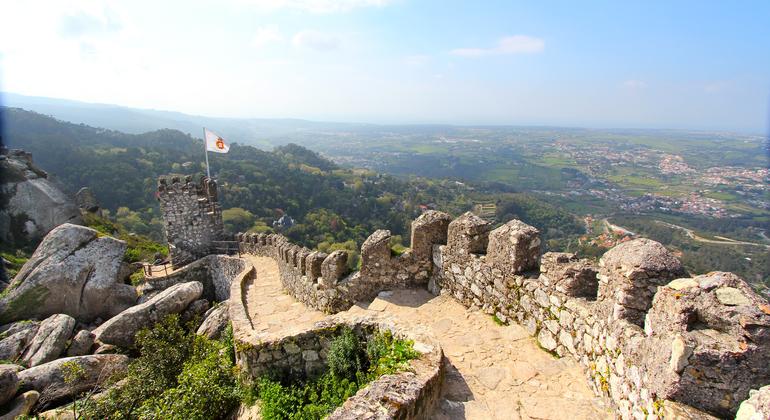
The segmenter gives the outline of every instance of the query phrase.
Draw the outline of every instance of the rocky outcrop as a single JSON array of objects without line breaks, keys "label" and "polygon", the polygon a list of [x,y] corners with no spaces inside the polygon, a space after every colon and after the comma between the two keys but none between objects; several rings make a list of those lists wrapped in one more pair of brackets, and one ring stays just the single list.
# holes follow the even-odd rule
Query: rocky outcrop
[{"label": "rocky outcrop", "polygon": [[0,161],[0,200],[2,204],[0,212],[0,230],[3,240],[31,240],[40,239],[57,226],[66,223],[83,224],[83,217],[72,193],[59,180],[34,166],[31,154],[18,150],[12,150],[6,160]]},{"label": "rocky outcrop", "polygon": [[200,316],[204,314],[211,306],[208,300],[204,299],[200,299],[195,301],[190,304],[180,313],[178,324],[184,326],[193,320],[196,316]]},{"label": "rocky outcrop", "polygon": [[[56,402],[68,397],[75,396],[91,389],[98,384],[106,382],[111,376],[125,370],[129,362],[128,356],[122,355],[92,355],[86,356],[64,358],[19,372],[18,376],[20,384],[20,389],[24,391],[33,390],[40,392],[47,402]],[[64,375],[75,364],[83,373],[65,382]]]},{"label": "rocky outcrop", "polygon": [[80,356],[88,354],[95,341],[95,334],[87,330],[80,330],[73,338],[69,346],[66,351],[66,356],[71,357]]},{"label": "rocky outcrop", "polygon": [[108,319],[133,305],[137,299],[135,289],[131,286],[119,283],[117,277],[127,247],[126,243],[108,236],[99,236],[96,230],[70,224],[63,224],[49,233],[9,286],[10,292],[0,300],[0,322],[8,322],[36,317],[41,318],[60,313],[69,315],[86,324],[98,318]]},{"label": "rocky outcrop", "polygon": [[204,335],[211,340],[219,340],[219,339],[225,331],[230,323],[229,312],[230,301],[228,300],[210,309],[204,314],[202,323],[195,333],[200,335]]},{"label": "rocky outcrop", "polygon": [[63,352],[75,326],[76,322],[72,317],[64,314],[58,314],[50,317],[42,322],[36,334],[22,356],[22,361],[28,363],[33,367],[52,361],[59,357]]},{"label": "rocky outcrop", "polygon": [[766,419],[770,418],[770,384],[758,390],[752,390],[750,393],[750,397],[741,404],[736,416],[736,420],[745,420]]},{"label": "rocky outcrop", "polygon": [[33,406],[39,400],[40,394],[36,391],[28,391],[17,397],[4,407],[0,412],[0,420],[13,420],[20,416],[29,414]]},{"label": "rocky outcrop", "polygon": [[146,303],[130,308],[109,320],[93,331],[98,341],[102,343],[123,347],[134,347],[136,333],[144,327],[150,327],[160,320],[170,314],[177,314],[181,312],[192,302],[199,298],[203,290],[202,284],[198,282],[190,282],[173,286],[165,290]]},{"label": "rocky outcrop", "polygon": [[82,209],[90,213],[95,214],[101,216],[100,205],[98,200],[94,193],[87,187],[83,187],[85,188],[81,188],[75,196],[77,201],[77,205]]},{"label": "rocky outcrop", "polygon": [[9,361],[14,361],[19,357],[30,342],[35,337],[40,324],[39,322],[23,321],[16,323],[6,325],[0,328],[5,338],[0,341],[0,360]]},{"label": "rocky outcrop", "polygon": [[1,406],[14,397],[19,388],[19,380],[17,374],[14,370],[8,369],[0,369],[0,406]]}]

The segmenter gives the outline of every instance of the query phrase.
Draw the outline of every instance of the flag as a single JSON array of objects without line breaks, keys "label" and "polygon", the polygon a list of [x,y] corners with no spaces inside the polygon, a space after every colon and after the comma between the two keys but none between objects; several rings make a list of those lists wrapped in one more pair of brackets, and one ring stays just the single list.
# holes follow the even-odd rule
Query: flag
[{"label": "flag", "polygon": [[228,143],[220,137],[213,133],[205,129],[205,134],[206,150],[219,153],[227,153],[229,150],[229,143]]}]

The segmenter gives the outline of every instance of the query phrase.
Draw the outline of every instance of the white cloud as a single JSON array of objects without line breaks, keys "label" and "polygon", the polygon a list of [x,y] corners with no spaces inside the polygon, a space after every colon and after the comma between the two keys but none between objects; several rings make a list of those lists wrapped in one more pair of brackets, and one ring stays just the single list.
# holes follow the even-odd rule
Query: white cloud
[{"label": "white cloud", "polygon": [[416,66],[423,66],[427,64],[432,58],[428,56],[418,55],[414,55],[410,56],[404,56],[404,62],[409,65]]},{"label": "white cloud", "polygon": [[474,49],[465,48],[455,49],[449,52],[452,54],[468,57],[475,57],[493,54],[497,55],[502,54],[530,53],[541,52],[544,50],[544,40],[524,35],[516,35],[514,36],[507,36],[499,39],[497,47],[489,49],[472,48]]},{"label": "white cloud", "polygon": [[635,88],[644,86],[644,82],[642,81],[632,80],[628,80],[628,81],[621,83],[620,86],[626,88]]},{"label": "white cloud", "polygon": [[330,51],[339,49],[340,39],[333,35],[323,33],[309,29],[305,29],[295,35],[292,41],[294,45],[301,48],[312,49],[322,51]]},{"label": "white cloud", "polygon": [[348,11],[355,7],[375,6],[380,7],[384,6],[391,0],[234,0],[235,3],[242,4],[252,4],[262,9],[269,10],[285,7],[309,11],[316,13],[328,13],[340,11]]},{"label": "white cloud", "polygon": [[275,41],[281,43],[285,42],[284,36],[280,34],[278,30],[278,25],[270,23],[265,26],[265,28],[258,28],[257,33],[252,42],[252,45],[257,46],[261,46],[270,41]]},{"label": "white cloud", "polygon": [[308,76],[306,75],[301,75],[303,76],[298,76],[298,78],[297,78],[299,82],[303,83],[307,82],[308,78]]},{"label": "white cloud", "polygon": [[436,74],[431,77],[436,78],[438,79],[443,78],[443,75],[441,74]]},{"label": "white cloud", "polygon": [[454,68],[456,66],[452,63],[446,63],[446,66],[450,68]]}]

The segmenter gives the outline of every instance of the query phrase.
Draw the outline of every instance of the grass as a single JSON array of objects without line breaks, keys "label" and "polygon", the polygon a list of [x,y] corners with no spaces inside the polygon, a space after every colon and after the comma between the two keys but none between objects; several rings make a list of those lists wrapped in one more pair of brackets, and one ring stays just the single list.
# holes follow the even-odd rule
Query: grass
[{"label": "grass", "polygon": [[450,151],[444,147],[428,145],[421,145],[419,146],[413,147],[410,149],[420,153],[429,154],[448,154]]},{"label": "grass", "polygon": [[486,181],[503,181],[514,182],[518,181],[518,177],[520,172],[518,169],[496,169],[486,172]]},{"label": "grass", "polygon": [[615,182],[635,184],[648,186],[655,187],[660,187],[666,185],[655,179],[637,177],[619,175],[607,178]]},{"label": "grass", "polygon": [[737,196],[730,194],[719,192],[716,192],[705,195],[708,197],[720,200],[732,200],[737,198]]}]

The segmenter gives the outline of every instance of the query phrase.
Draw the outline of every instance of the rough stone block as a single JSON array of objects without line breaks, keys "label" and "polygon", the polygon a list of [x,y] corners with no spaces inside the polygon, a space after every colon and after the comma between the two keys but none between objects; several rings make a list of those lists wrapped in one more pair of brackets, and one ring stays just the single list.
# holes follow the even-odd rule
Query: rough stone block
[{"label": "rough stone block", "polygon": [[646,338],[643,348],[644,361],[633,363],[646,367],[650,380],[649,389],[658,396],[689,405],[722,418],[734,418],[741,401],[749,397],[749,391],[770,383],[770,365],[766,362],[770,357],[770,308],[767,301],[753,291],[749,285],[732,273],[716,272],[697,277],[688,282],[674,281],[671,286],[661,287],[654,300],[645,323]]},{"label": "rough stone block", "polygon": [[322,265],[328,254],[318,251],[316,251],[309,254],[306,258],[306,275],[311,281],[315,281],[317,279],[322,276]]},{"label": "rough stone block", "polygon": [[335,286],[337,282],[345,276],[349,270],[347,265],[348,257],[347,251],[338,250],[331,253],[323,262],[321,268],[322,280],[318,282],[322,287],[331,288]]},{"label": "rough stone block", "polygon": [[599,277],[598,299],[606,304],[607,308],[613,307],[613,317],[617,319],[625,319],[637,325],[642,326],[644,322],[644,318],[651,305],[657,286],[665,285],[675,278],[687,277],[688,273],[681,262],[660,243],[647,239],[637,239],[617,246],[606,253],[600,261],[601,268]]},{"label": "rough stone block", "polygon": [[379,268],[390,264],[391,256],[391,232],[388,230],[377,230],[361,245],[361,269],[362,273],[368,273]]},{"label": "rough stone block", "polygon": [[412,224],[411,243],[412,254],[419,258],[423,258],[429,256],[434,244],[445,245],[447,242],[448,228],[452,218],[449,214],[432,210],[429,210],[416,219]]},{"label": "rough stone block", "polygon": [[516,274],[530,270],[537,269],[539,264],[541,239],[539,230],[518,220],[513,220],[493,231],[489,236],[488,257],[493,266],[504,271],[511,271]]},{"label": "rough stone block", "polygon": [[448,234],[447,243],[449,251],[457,254],[486,253],[489,240],[489,234],[492,225],[471,212],[467,212],[450,223],[448,227]]}]

